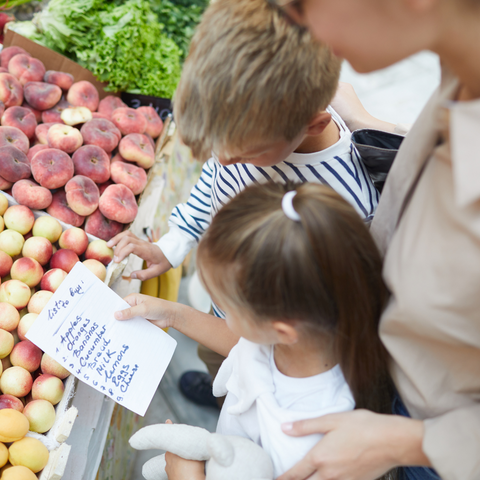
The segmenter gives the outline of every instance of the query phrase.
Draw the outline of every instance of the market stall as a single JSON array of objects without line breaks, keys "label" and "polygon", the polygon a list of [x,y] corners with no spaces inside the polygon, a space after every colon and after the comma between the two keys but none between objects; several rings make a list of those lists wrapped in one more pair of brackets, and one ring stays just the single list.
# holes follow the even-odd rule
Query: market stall
[{"label": "market stall", "polygon": [[[120,406],[104,395],[71,376],[64,380],[65,395],[56,408],[55,424],[39,438],[50,450],[49,464],[37,474],[44,480],[129,478],[134,452],[127,443],[132,433],[142,426],[142,418]],[[135,156],[129,159],[127,150],[110,149],[108,157],[120,156],[118,164],[123,163],[144,171],[145,183],[139,188],[127,183],[135,213],[132,218],[109,216],[105,203],[101,212],[108,225],[118,224],[119,230],[127,228],[139,237],[156,240],[168,229],[167,220],[173,206],[186,196],[200,172],[200,166],[191,156],[190,152],[178,142],[174,124],[168,114],[168,103],[163,99],[157,104],[150,99],[157,112],[161,111],[165,120],[161,134],[154,143],[148,137],[140,149],[145,150],[152,161]],[[25,102],[12,101],[5,107],[28,109],[35,115],[39,127],[47,124],[68,125],[68,133],[72,130],[81,131],[84,125],[94,120],[104,121],[105,111],[97,113],[97,107],[85,109],[81,102],[77,105],[69,94],[72,85],[85,81],[98,92],[99,98],[118,98],[120,108],[131,110],[128,106],[141,106],[151,97],[144,97],[134,105],[124,105],[116,92],[113,96],[105,89],[106,83],[98,81],[88,69],[44,46],[35,43],[12,30],[7,30],[4,46],[24,49],[16,52],[17,56],[24,56],[29,66],[39,60],[47,70],[66,73],[71,81],[67,88],[57,85],[55,80],[44,81],[44,72],[41,79],[29,78],[20,84],[24,93],[28,82],[36,81],[45,85],[49,92],[62,88],[68,104],[56,110],[58,117],[52,123],[45,113],[55,109],[63,100],[57,99],[46,109],[36,98],[35,94],[28,96],[25,91]],[[74,212],[70,218],[47,206],[29,205],[35,216],[59,217],[63,232],[74,226],[85,228],[89,242],[106,240],[112,236],[112,230],[102,236],[103,230],[94,227],[89,219],[101,209],[97,206],[91,212]],[[132,254],[121,264],[109,263],[104,281],[121,297],[141,290],[141,281],[130,279],[130,272],[142,268],[142,260]],[[1,189],[11,205],[28,203],[18,183],[29,180],[33,186],[50,190],[54,196],[64,194],[63,186],[50,185],[37,170],[32,177],[28,174],[13,175],[4,182]],[[60,150],[68,157],[83,147],[78,145],[70,150],[56,143],[50,132],[52,126],[47,127],[43,138],[36,128],[23,155],[31,153],[31,158],[19,162],[33,169],[40,161],[32,159],[43,151]],[[93,180],[101,190],[100,197],[110,187],[125,184],[120,175],[105,182]],[[123,130],[121,121],[115,126],[121,131],[117,143],[133,134],[127,129]],[[72,204],[60,199],[60,206],[70,208]],[[179,79],[173,68],[172,85]],[[33,153],[30,149],[34,144],[39,146]],[[65,249],[56,243],[53,248]],[[3,282],[7,282],[10,277],[3,277]],[[82,217],[88,217],[85,225]],[[78,216],[83,220],[75,223]],[[12,76],[8,68],[7,76]],[[70,119],[69,114],[77,115]]]}]

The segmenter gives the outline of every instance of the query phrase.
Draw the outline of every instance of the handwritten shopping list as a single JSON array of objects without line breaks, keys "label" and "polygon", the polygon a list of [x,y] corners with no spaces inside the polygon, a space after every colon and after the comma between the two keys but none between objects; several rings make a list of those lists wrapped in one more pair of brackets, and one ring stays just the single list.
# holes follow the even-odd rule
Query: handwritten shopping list
[{"label": "handwritten shopping list", "polygon": [[162,330],[140,317],[126,321],[119,321],[114,318],[114,312],[130,306],[82,264],[78,262],[61,284],[27,333],[27,338],[51,356],[80,380],[108,396],[121,405],[140,415],[144,415],[172,357],[176,346],[176,341]]}]

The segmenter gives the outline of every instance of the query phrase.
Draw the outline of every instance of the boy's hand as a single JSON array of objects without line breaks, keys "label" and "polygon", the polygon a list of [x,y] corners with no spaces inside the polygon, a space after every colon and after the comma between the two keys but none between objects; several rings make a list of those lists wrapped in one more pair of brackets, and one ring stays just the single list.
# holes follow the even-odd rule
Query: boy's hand
[{"label": "boy's hand", "polygon": [[204,471],[206,462],[202,461],[186,460],[170,452],[166,452],[165,456],[166,464],[165,472],[167,473],[169,480],[205,480],[205,475]]},{"label": "boy's hand", "polygon": [[175,323],[177,315],[177,309],[183,307],[176,303],[152,297],[147,295],[137,294],[129,294],[124,300],[132,307],[115,312],[115,318],[118,320],[128,320],[137,316],[145,318],[160,328],[165,328],[170,327],[175,328]]},{"label": "boy's hand", "polygon": [[141,240],[129,231],[124,231],[112,238],[107,244],[111,248],[115,245],[114,262],[119,263],[127,256],[132,253],[138,256],[147,262],[147,267],[145,270],[135,271],[131,273],[131,278],[138,279],[142,281],[159,276],[172,268],[162,251],[158,246],[147,241]]}]

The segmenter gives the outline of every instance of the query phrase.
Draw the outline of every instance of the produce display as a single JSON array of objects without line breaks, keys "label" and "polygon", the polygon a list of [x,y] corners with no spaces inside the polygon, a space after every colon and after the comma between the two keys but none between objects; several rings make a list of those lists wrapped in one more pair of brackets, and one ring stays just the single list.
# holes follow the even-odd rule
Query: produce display
[{"label": "produce display", "polygon": [[51,0],[45,9],[37,14],[31,22],[19,22],[8,26],[21,34],[68,57],[88,69],[101,81],[108,82],[110,91],[124,91],[167,98],[171,98],[180,77],[182,51],[166,33],[163,25],[152,9],[150,2],[146,0],[115,0],[106,2],[101,0]]},{"label": "produce display", "polygon": [[154,139],[162,133],[163,123],[153,107],[128,108],[119,97],[109,95],[100,101],[97,89],[88,81],[75,82],[70,73],[46,71],[42,62],[32,57],[20,47],[12,46],[4,49],[0,54],[0,189],[9,192],[19,204],[37,210],[43,210],[67,224],[84,228],[86,232],[106,241],[118,233],[135,218],[138,208],[135,196],[143,191],[147,182],[147,171],[154,163]]},{"label": "produce display", "polygon": [[[76,263],[83,260],[84,265],[103,281],[106,277],[106,266],[112,261],[113,253],[104,240],[95,240],[90,242],[84,230],[74,227],[63,230],[58,220],[47,215],[36,216],[29,208],[23,205],[10,205],[5,195],[0,194],[0,399],[0,467],[8,469],[19,466],[29,469],[34,474],[43,469],[48,460],[48,451],[41,441],[25,436],[28,431],[44,434],[50,430],[56,419],[55,406],[62,400],[64,393],[64,380],[70,375],[68,371],[27,339],[26,334],[56,290]],[[16,470],[8,473],[14,478],[37,478],[19,470],[25,477],[13,475]],[[5,473],[0,473],[1,479],[8,478]]]}]

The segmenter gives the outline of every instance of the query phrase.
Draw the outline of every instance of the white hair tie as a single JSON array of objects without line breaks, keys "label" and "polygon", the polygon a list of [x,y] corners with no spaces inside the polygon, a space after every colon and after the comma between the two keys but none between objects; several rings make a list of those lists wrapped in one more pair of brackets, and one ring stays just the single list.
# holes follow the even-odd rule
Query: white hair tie
[{"label": "white hair tie", "polygon": [[293,190],[286,193],[285,194],[282,199],[282,208],[285,215],[290,219],[297,222],[301,221],[301,217],[293,207],[293,199],[297,193],[297,191]]}]

